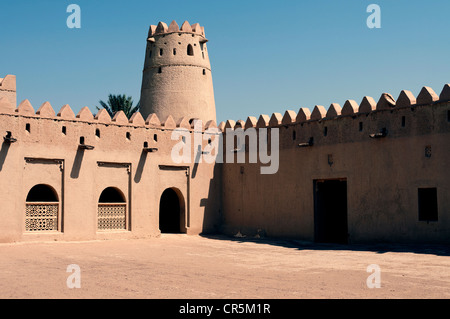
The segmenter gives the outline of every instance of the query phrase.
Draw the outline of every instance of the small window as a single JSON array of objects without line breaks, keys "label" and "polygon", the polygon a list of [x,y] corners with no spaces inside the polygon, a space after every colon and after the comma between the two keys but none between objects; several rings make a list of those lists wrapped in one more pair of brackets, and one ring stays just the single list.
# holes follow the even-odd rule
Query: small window
[{"label": "small window", "polygon": [[425,157],[427,158],[431,158],[432,156],[432,149],[431,145],[427,145],[425,148]]},{"label": "small window", "polygon": [[359,122],[359,131],[362,132],[363,130],[363,122]]},{"label": "small window", "polygon": [[326,127],[324,127],[324,136],[327,136],[328,132],[328,128]]},{"label": "small window", "polygon": [[437,192],[437,188],[418,188],[418,197],[419,217],[419,221],[438,221],[438,211]]},{"label": "small window", "polygon": [[194,54],[193,47],[190,43],[187,48],[187,53],[189,56],[193,56]]},{"label": "small window", "polygon": [[154,134],[153,138],[156,143],[158,141],[158,137],[157,134]]},{"label": "small window", "polygon": [[212,139],[210,137],[208,140],[208,144],[211,145],[212,141]]},{"label": "small window", "polygon": [[176,48],[174,48],[173,51],[173,55],[176,55]]},{"label": "small window", "polygon": [[205,59],[205,56],[203,51],[202,54],[203,59]]},{"label": "small window", "polygon": [[97,128],[95,132],[95,134],[99,139],[100,137],[100,130]]},{"label": "small window", "polygon": [[185,136],[182,136],[182,142],[185,143],[186,143],[186,139]]},{"label": "small window", "polygon": [[207,70],[203,69],[203,75],[206,75],[206,71]]},{"label": "small window", "polygon": [[163,49],[161,47],[160,52],[160,56],[164,55],[163,54]]},{"label": "small window", "polygon": [[162,73],[162,68],[160,66],[158,69],[158,73]]},{"label": "small window", "polygon": [[29,123],[26,123],[26,131],[29,132],[31,131],[31,127]]},{"label": "small window", "polygon": [[149,56],[151,59],[152,55],[152,50],[150,50],[149,52]]},{"label": "small window", "polygon": [[450,122],[450,110],[448,110],[447,113],[447,121]]},{"label": "small window", "polygon": [[404,116],[402,116],[402,122],[401,123],[402,127],[405,127],[406,125],[406,117]]},{"label": "small window", "polygon": [[148,142],[144,142],[143,146],[144,148],[148,148]]},{"label": "small window", "polygon": [[85,138],[86,137],[82,136],[80,138],[80,144],[83,145],[85,144]]},{"label": "small window", "polygon": [[126,133],[126,137],[129,141],[131,138],[131,133],[129,132]]},{"label": "small window", "polygon": [[62,132],[65,136],[67,133],[67,131],[66,126],[62,126]]},{"label": "small window", "polygon": [[295,140],[296,140],[296,131],[294,130],[292,135],[292,139]]}]

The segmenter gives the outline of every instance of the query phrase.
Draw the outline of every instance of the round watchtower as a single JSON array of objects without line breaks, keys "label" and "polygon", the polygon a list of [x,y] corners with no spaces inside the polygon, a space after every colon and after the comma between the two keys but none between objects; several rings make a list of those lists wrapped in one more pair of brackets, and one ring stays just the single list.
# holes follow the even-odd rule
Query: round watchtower
[{"label": "round watchtower", "polygon": [[162,22],[155,26],[151,26],[149,31],[143,75],[141,94],[141,114],[146,117],[154,112],[162,122],[171,114],[176,121],[184,116],[193,119],[200,119],[205,123],[210,120],[216,121],[216,115],[211,68],[206,44],[207,40],[205,36],[204,28],[198,24],[190,25],[186,20],[180,28],[174,20],[169,26]]}]

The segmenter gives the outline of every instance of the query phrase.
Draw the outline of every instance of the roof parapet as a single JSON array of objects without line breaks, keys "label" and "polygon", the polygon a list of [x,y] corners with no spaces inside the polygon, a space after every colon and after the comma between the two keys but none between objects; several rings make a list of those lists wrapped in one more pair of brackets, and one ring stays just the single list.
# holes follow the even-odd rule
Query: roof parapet
[{"label": "roof parapet", "polygon": [[344,104],[344,105],[341,111],[341,115],[352,115],[358,112],[359,107],[356,101],[352,100],[347,100]]},{"label": "roof parapet", "polygon": [[98,121],[100,123],[106,124],[111,123],[111,118],[109,114],[106,109],[102,109],[95,115],[94,119]]},{"label": "roof parapet", "polygon": [[396,102],[392,95],[388,93],[383,93],[380,98],[376,106],[376,110],[381,110],[390,109],[396,106]]},{"label": "roof parapet", "polygon": [[258,119],[256,127],[259,128],[264,128],[269,126],[270,118],[268,115],[263,114],[261,115],[260,115],[259,119]]},{"label": "roof parapet", "polygon": [[368,96],[364,96],[362,101],[360,104],[358,111],[358,113],[369,113],[375,110],[376,108],[376,103],[374,99],[372,97]]},{"label": "roof parapet", "polygon": [[441,92],[439,99],[441,101],[450,101],[450,84],[445,84],[444,87]]},{"label": "roof parapet", "polygon": [[311,114],[311,120],[320,120],[326,117],[327,112],[323,105],[316,105],[314,108],[312,113]]},{"label": "roof parapet", "polygon": [[311,113],[310,109],[306,108],[300,108],[300,109],[297,115],[296,122],[298,123],[305,122],[311,119]]},{"label": "roof parapet", "polygon": [[326,118],[329,119],[337,117],[341,115],[342,110],[341,106],[337,103],[332,103],[329,108],[326,114]]},{"label": "roof parapet", "polygon": [[160,35],[178,32],[194,33],[205,37],[205,33],[204,28],[198,23],[191,25],[186,21],[182,24],[181,29],[175,20],[173,20],[168,27],[165,22],[159,22],[157,26],[151,25],[148,34],[148,38],[151,38],[156,35]]},{"label": "roof parapet", "polygon": [[428,87],[424,86],[421,91],[417,97],[416,101],[418,105],[425,104],[431,104],[434,102],[439,100],[439,98],[432,88]]},{"label": "roof parapet", "polygon": [[413,105],[416,104],[416,99],[411,91],[406,90],[402,90],[396,102],[396,106],[399,107],[408,107]]}]

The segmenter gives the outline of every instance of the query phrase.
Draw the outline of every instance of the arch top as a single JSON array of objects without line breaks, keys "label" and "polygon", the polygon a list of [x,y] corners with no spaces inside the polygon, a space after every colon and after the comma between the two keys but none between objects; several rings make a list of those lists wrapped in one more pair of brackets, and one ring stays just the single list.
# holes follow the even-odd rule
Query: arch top
[{"label": "arch top", "polygon": [[106,187],[102,192],[99,198],[98,202],[101,203],[126,203],[126,199],[124,194],[119,188],[113,187]]},{"label": "arch top", "polygon": [[53,187],[46,184],[37,184],[30,189],[27,195],[26,202],[44,202],[55,203],[59,202],[59,200],[57,192]]}]

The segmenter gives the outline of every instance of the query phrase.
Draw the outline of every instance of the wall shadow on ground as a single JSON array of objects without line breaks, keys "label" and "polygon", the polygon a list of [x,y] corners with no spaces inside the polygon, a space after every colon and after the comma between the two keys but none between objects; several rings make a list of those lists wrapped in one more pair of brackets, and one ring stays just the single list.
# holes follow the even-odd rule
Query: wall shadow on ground
[{"label": "wall shadow on ground", "polygon": [[223,240],[241,243],[252,243],[268,245],[273,245],[287,248],[291,248],[295,250],[311,250],[358,251],[373,252],[381,254],[393,252],[398,253],[405,253],[426,254],[440,256],[450,256],[450,245],[440,244],[408,244],[386,243],[360,244],[338,244],[318,243],[292,239],[277,239],[265,238],[243,237],[235,237],[219,234],[201,234],[202,237],[213,240]]}]

